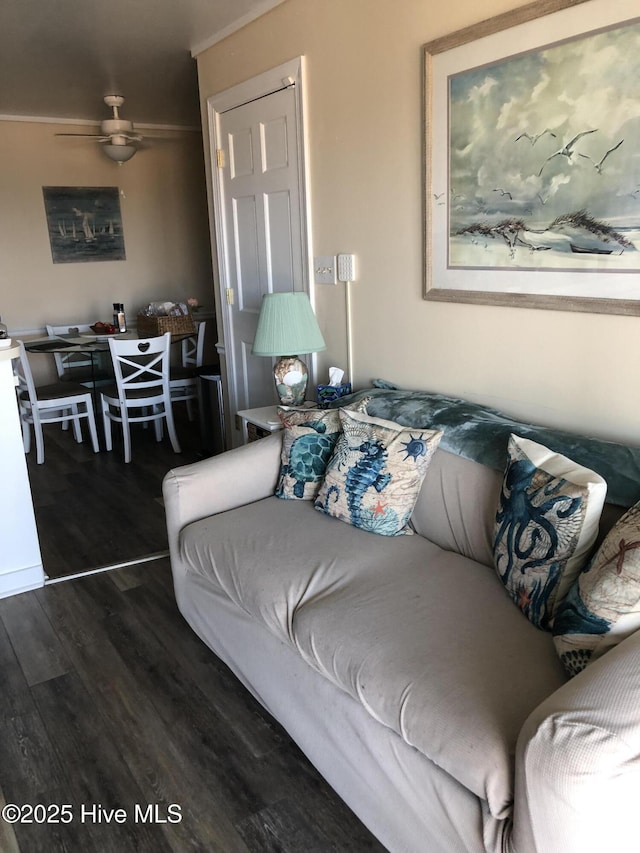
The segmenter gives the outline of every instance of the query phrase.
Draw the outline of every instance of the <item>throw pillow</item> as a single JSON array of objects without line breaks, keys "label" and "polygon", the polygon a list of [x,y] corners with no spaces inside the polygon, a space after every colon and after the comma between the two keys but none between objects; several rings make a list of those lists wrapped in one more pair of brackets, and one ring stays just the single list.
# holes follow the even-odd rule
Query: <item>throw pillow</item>
[{"label": "throw pillow", "polygon": [[513,600],[534,625],[546,629],[550,628],[557,608],[586,562],[598,532],[599,521],[606,494],[606,483],[600,475],[539,444],[512,434],[508,446],[508,462],[504,477],[496,519],[494,543],[494,564],[498,574]]},{"label": "throw pillow", "polygon": [[[284,429],[281,457],[281,466],[275,494],[280,498],[309,500],[316,497],[324,477],[326,467],[342,428],[338,408],[328,409],[301,408],[280,406],[277,411]],[[371,397],[367,397],[353,405],[354,409],[363,411]]]},{"label": "throw pillow", "polygon": [[362,529],[385,535],[395,535],[413,532],[407,525],[429,464],[442,436],[441,431],[405,427],[393,422],[342,409],[340,413],[343,431],[338,440],[315,504],[317,509]]},{"label": "throw pillow", "polygon": [[626,512],[606,537],[589,566],[581,572],[558,611],[554,624],[554,644],[568,674],[575,675],[591,662],[640,628],[640,502]]}]

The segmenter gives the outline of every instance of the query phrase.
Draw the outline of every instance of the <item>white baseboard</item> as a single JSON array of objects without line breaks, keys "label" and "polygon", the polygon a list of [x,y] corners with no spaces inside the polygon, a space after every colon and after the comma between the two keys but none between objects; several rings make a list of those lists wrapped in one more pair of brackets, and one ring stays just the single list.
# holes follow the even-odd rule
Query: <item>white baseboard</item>
[{"label": "white baseboard", "polygon": [[0,575],[0,598],[4,598],[21,593],[44,587],[44,574],[43,567],[40,563],[39,565],[20,569],[8,572]]}]

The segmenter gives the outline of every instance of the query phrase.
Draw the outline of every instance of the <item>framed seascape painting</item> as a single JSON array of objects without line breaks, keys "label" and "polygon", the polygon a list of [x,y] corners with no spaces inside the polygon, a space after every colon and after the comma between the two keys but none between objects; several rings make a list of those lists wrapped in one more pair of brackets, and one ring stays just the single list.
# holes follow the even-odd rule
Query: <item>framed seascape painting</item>
[{"label": "framed seascape painting", "polygon": [[43,187],[44,204],[53,263],[67,263],[101,261],[120,261],[126,258],[118,187]]},{"label": "framed seascape painting", "polygon": [[425,299],[611,313],[640,314],[640,11],[636,0],[541,0],[427,44],[424,48],[425,100],[424,230],[425,234]]}]

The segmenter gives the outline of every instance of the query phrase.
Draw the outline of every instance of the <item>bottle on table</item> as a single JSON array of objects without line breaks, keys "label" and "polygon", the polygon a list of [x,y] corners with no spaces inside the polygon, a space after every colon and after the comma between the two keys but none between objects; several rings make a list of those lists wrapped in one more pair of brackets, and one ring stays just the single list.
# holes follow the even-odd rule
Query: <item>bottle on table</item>
[{"label": "bottle on table", "polygon": [[127,332],[126,317],[123,303],[113,303],[113,324],[120,333]]}]

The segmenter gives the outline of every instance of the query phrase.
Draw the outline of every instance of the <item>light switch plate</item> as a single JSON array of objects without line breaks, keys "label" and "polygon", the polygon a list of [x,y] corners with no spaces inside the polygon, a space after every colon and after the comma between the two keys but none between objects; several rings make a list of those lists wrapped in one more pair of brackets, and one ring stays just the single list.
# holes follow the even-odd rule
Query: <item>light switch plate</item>
[{"label": "light switch plate", "polygon": [[314,280],[316,284],[322,284],[337,285],[337,277],[336,256],[318,256],[314,258]]}]

